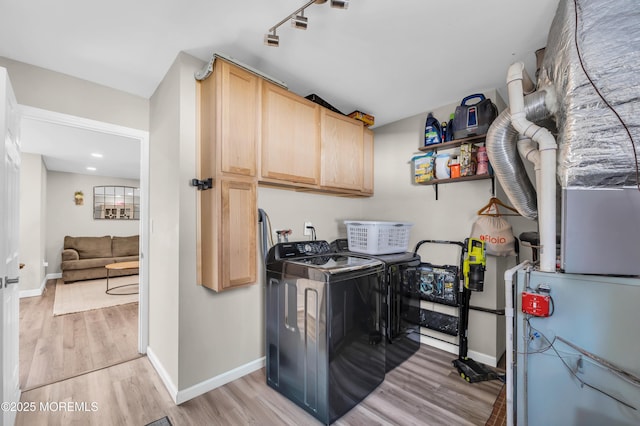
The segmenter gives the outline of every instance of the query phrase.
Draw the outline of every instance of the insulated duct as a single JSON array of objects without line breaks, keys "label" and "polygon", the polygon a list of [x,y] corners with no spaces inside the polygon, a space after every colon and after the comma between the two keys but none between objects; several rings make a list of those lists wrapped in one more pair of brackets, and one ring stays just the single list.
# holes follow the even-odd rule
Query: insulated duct
[{"label": "insulated duct", "polygon": [[[487,152],[495,174],[512,204],[522,216],[532,220],[537,219],[537,211],[536,192],[527,174],[517,148],[518,133],[511,123],[511,114],[509,109],[505,109],[492,124],[488,132],[486,140]],[[548,119],[552,116],[545,102],[547,91],[541,90],[528,95],[524,98],[525,106],[525,112],[527,120],[537,123]]]},{"label": "insulated duct", "polygon": [[640,63],[640,8],[637,0],[561,0],[549,33],[545,54],[539,76],[539,85],[552,85],[558,95],[558,110],[556,114],[558,153],[557,167],[559,181],[562,187],[599,188],[617,188],[637,185],[637,162],[640,157]]}]

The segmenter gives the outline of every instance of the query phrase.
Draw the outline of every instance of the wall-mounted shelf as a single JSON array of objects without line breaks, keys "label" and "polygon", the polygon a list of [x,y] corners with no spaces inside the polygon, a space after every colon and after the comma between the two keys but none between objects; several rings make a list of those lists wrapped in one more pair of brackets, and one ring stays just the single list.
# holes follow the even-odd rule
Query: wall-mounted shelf
[{"label": "wall-mounted shelf", "polygon": [[[467,143],[476,144],[485,143],[486,138],[486,134],[483,134],[441,143],[420,147],[419,150],[423,152],[437,151],[451,149],[455,148]],[[435,192],[435,197],[438,201],[438,184],[454,183],[468,181],[491,179],[491,192],[492,196],[495,195],[495,180],[493,174],[485,174],[483,175],[462,176],[457,178],[441,179],[434,179],[424,182],[418,183],[421,185],[433,185]]]},{"label": "wall-mounted shelf", "polygon": [[450,183],[466,181],[480,180],[489,179],[493,179],[494,176],[490,174],[483,174],[485,175],[480,175],[462,176],[457,178],[439,179],[432,179],[432,180],[420,183],[420,185],[434,185]]},{"label": "wall-mounted shelf", "polygon": [[481,135],[473,136],[467,138],[463,138],[441,143],[424,146],[419,148],[420,151],[425,152],[443,150],[459,147],[461,145],[467,143],[484,143],[486,138],[486,134]]},{"label": "wall-mounted shelf", "polygon": [[438,200],[438,184],[456,183],[460,182],[491,179],[491,192],[492,196],[495,195],[495,182],[494,175],[490,174],[481,175],[463,176],[457,178],[441,179],[435,179],[428,181],[420,183],[420,185],[433,185],[435,192],[435,199]]}]

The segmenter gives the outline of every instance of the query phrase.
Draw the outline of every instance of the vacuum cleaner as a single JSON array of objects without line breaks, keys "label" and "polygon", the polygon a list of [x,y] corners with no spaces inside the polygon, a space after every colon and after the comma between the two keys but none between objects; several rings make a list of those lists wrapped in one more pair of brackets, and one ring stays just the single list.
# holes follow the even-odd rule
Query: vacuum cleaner
[{"label": "vacuum cleaner", "polygon": [[467,356],[468,350],[468,337],[467,337],[469,317],[471,292],[476,291],[483,292],[484,280],[484,273],[486,269],[485,241],[473,238],[467,238],[463,247],[462,260],[462,272],[464,283],[461,294],[460,309],[460,334],[459,357],[452,362],[462,378],[471,383],[497,379],[502,377],[494,371],[475,361]]}]

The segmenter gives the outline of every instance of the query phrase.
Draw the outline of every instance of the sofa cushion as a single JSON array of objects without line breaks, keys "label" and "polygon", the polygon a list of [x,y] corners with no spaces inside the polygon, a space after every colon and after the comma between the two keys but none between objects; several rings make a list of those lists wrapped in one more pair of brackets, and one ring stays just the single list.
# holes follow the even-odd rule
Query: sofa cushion
[{"label": "sofa cushion", "polygon": [[97,237],[75,237],[65,236],[64,241],[64,249],[74,249],[78,252],[80,259],[112,257],[111,240],[111,236]]},{"label": "sofa cushion", "polygon": [[104,268],[104,266],[111,263],[115,263],[115,258],[101,258],[85,259],[66,261],[62,261],[62,270],[75,270],[97,268]]},{"label": "sofa cushion", "polygon": [[123,257],[116,257],[112,260],[114,260],[114,263],[128,262],[135,261],[139,261],[139,256],[125,256]]},{"label": "sofa cushion", "polygon": [[112,240],[112,253],[114,257],[135,256],[139,255],[139,238],[138,234],[133,236],[123,237],[114,236]]}]

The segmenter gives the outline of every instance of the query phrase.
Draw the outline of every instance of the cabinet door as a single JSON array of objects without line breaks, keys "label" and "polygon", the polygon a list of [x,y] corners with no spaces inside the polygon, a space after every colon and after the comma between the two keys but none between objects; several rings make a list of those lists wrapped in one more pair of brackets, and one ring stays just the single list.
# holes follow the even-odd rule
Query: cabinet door
[{"label": "cabinet door", "polygon": [[221,185],[221,220],[218,247],[221,268],[219,276],[221,283],[219,291],[225,289],[254,283],[256,279],[256,237],[257,219],[256,184],[252,182],[222,180]]},{"label": "cabinet door", "polygon": [[220,143],[221,169],[222,173],[228,173],[249,176],[256,176],[257,139],[258,123],[258,92],[259,80],[257,76],[221,60],[220,79],[220,103],[221,107],[218,111],[220,122],[220,131],[217,136]]},{"label": "cabinet door", "polygon": [[301,97],[291,93],[275,85],[263,82],[262,99],[262,106],[261,177],[295,183],[303,183],[317,185],[319,181],[320,161],[319,106]]},{"label": "cabinet door", "polygon": [[374,159],[374,136],[373,131],[365,128],[364,130],[363,149],[363,185],[362,192],[369,194],[373,194]]},{"label": "cabinet door", "polygon": [[363,186],[363,123],[322,108],[321,119],[321,127],[322,131],[321,142],[321,186],[358,190],[362,190]]},{"label": "cabinet door", "polygon": [[250,181],[226,180],[221,179],[214,182],[214,188],[204,191],[199,191],[199,205],[197,255],[197,277],[198,283],[215,291],[221,291],[240,286],[256,283],[256,227],[257,221],[256,184]]}]

